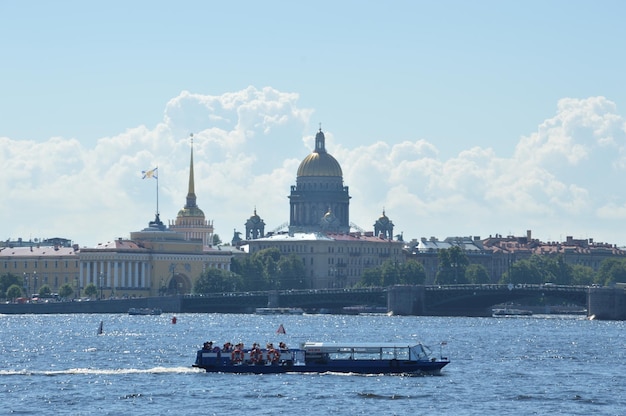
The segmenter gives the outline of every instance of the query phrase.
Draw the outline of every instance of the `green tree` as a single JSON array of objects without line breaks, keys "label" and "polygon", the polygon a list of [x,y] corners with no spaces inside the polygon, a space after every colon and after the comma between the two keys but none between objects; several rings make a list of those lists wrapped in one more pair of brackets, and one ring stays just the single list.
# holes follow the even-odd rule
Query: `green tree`
[{"label": "green tree", "polygon": [[62,285],[59,290],[59,296],[66,299],[71,297],[73,295],[74,291],[71,285],[67,284]]},{"label": "green tree", "polygon": [[232,270],[242,276],[244,280],[245,290],[255,291],[260,290],[276,289],[280,287],[279,264],[281,257],[280,251],[275,247],[271,247],[257,252],[250,256],[243,258],[237,258],[233,259]]},{"label": "green tree", "polygon": [[50,286],[46,284],[43,284],[39,289],[38,293],[39,297],[43,298],[50,297],[50,296],[52,292]]},{"label": "green tree", "polygon": [[231,270],[238,275],[242,276],[244,285],[243,290],[254,291],[261,290],[265,290],[267,287],[264,277],[263,270],[263,265],[259,258],[254,256],[240,256],[233,259],[231,263]]},{"label": "green tree", "polygon": [[360,282],[359,286],[372,287],[382,286],[382,267],[371,267],[373,268],[368,268],[364,270],[361,276]]},{"label": "green tree", "polygon": [[561,285],[569,285],[572,281],[572,266],[566,263],[565,258],[562,254],[557,255],[559,256],[553,257],[534,255],[530,259],[536,261],[539,267],[542,271],[543,279],[542,283],[550,282]]},{"label": "green tree", "polygon": [[301,258],[294,254],[290,254],[289,256],[282,256],[278,262],[278,270],[277,279],[279,288],[284,289],[302,289],[306,288],[305,274],[305,270],[303,262]]},{"label": "green tree", "polygon": [[15,300],[16,299],[22,296],[22,289],[19,285],[15,284],[13,284],[6,290],[5,294],[7,299],[9,299],[14,302]]},{"label": "green tree", "polygon": [[84,294],[89,297],[92,298],[97,296],[98,292],[98,290],[94,283],[89,283],[84,289]]},{"label": "green tree", "polygon": [[395,285],[400,283],[401,279],[401,268],[396,261],[390,260],[386,260],[380,267],[380,272],[381,280],[380,284],[385,287]]},{"label": "green tree", "polygon": [[213,246],[217,246],[221,244],[222,242],[219,235],[217,234],[213,234],[213,238],[212,240]]},{"label": "green tree", "polygon": [[609,286],[617,282],[626,282],[626,259],[612,258],[607,258],[601,262],[600,267],[596,275],[595,282],[604,286]]},{"label": "green tree", "polygon": [[217,293],[237,291],[242,290],[243,282],[241,276],[229,271],[223,269],[209,268],[203,272],[199,278],[196,281],[194,285],[194,293],[202,294],[211,293]]},{"label": "green tree", "polygon": [[468,283],[475,284],[486,284],[490,283],[490,279],[489,274],[487,268],[480,264],[469,264],[465,270],[465,278]]},{"label": "green tree", "polygon": [[365,269],[362,274],[359,284],[359,286],[370,287],[390,286],[398,284],[416,285],[423,284],[425,280],[425,272],[422,264],[412,259],[402,263],[392,260],[385,261],[381,266]]},{"label": "green tree", "polygon": [[443,249],[438,252],[439,268],[435,280],[436,284],[462,284],[466,283],[465,276],[465,270],[469,263],[469,261],[464,251],[458,246],[453,246],[448,249]]},{"label": "green tree", "polygon": [[418,285],[424,284],[426,278],[426,274],[422,263],[412,259],[406,260],[406,262],[402,264],[402,278],[401,284]]},{"label": "green tree", "polygon": [[596,274],[591,267],[578,264],[572,266],[572,277],[571,284],[576,285],[589,285],[593,284]]},{"label": "green tree", "polygon": [[537,263],[529,261],[531,259],[525,259],[514,262],[510,267],[508,272],[504,273],[501,279],[501,283],[510,283],[514,284],[529,283],[539,284],[544,282],[541,271]]},{"label": "green tree", "polygon": [[279,289],[278,274],[278,262],[271,256],[267,256],[262,259],[264,262],[263,277],[268,289]]},{"label": "green tree", "polygon": [[25,287],[24,286],[24,281],[22,277],[11,273],[6,273],[0,276],[0,293],[6,293],[9,287],[13,285],[17,285],[21,288]]}]

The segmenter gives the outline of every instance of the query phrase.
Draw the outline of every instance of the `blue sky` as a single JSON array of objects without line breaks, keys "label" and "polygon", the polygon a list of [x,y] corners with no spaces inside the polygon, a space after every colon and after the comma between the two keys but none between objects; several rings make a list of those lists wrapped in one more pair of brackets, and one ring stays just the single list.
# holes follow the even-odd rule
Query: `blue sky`
[{"label": "blue sky", "polygon": [[626,218],[626,192],[621,184],[626,169],[624,27],[625,4],[619,1],[486,1],[396,2],[389,5],[368,1],[324,2],[302,5],[297,2],[112,1],[105,2],[0,1],[0,161],[4,167],[0,183],[0,239],[64,236],[88,247],[144,227],[154,212],[154,185],[138,179],[140,171],[159,164],[161,218],[172,220],[185,201],[189,132],[196,134],[196,191],[199,205],[226,241],[239,229],[256,206],[271,230],[288,220],[288,196],[299,163],[310,151],[319,122],[327,134],[328,149],[339,161],[351,193],[351,221],[369,230],[383,208],[406,238],[525,233],[528,228],[541,240],[561,240],[568,235],[626,245],[621,226]]}]

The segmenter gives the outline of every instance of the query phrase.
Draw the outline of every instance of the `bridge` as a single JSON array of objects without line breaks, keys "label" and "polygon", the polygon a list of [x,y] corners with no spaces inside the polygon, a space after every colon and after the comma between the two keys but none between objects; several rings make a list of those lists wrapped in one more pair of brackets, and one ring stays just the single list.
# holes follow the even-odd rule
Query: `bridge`
[{"label": "bridge", "polygon": [[490,316],[492,306],[503,303],[522,301],[527,299],[536,300],[542,298],[548,303],[562,303],[576,305],[583,309],[587,309],[587,286],[532,285],[528,284],[512,285],[482,285],[401,286],[348,289],[292,290],[266,292],[213,294],[198,296],[188,296],[183,299],[182,308],[184,312],[253,312],[256,307],[295,307],[314,312],[322,310],[340,314],[347,307],[364,306],[381,308],[385,307],[391,313],[405,315],[464,316]]},{"label": "bridge", "polygon": [[389,310],[399,314],[445,316],[491,316],[491,310],[494,305],[513,302],[542,300],[546,304],[566,304],[578,306],[582,309],[587,309],[588,293],[588,287],[584,286],[541,285],[531,284],[510,284],[506,285],[496,284],[489,284],[473,285],[412,286],[395,286],[389,289],[388,304]]},{"label": "bridge", "polygon": [[626,289],[621,286],[610,288],[592,288],[585,286],[535,285],[529,284],[508,285],[487,284],[483,285],[400,286],[350,289],[298,290],[226,293],[112,300],[98,300],[87,302],[57,302],[33,304],[0,304],[0,314],[49,313],[126,313],[130,307],[160,307],[164,312],[181,313],[253,313],[257,307],[297,307],[313,312],[344,313],[346,307],[366,306],[385,309],[391,313],[401,315],[456,316],[490,316],[492,307],[498,304],[531,300],[544,299],[546,304],[572,304],[588,310],[588,315],[601,319],[626,320]]}]

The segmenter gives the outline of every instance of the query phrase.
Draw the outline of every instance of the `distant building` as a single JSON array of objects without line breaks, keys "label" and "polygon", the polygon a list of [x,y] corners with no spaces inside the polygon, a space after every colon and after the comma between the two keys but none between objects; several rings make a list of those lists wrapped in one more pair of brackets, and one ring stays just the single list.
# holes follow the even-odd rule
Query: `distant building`
[{"label": "distant building", "polygon": [[574,239],[569,235],[564,242],[543,242],[532,238],[532,234],[529,229],[525,236],[504,236],[497,234],[484,239],[477,237],[449,237],[441,241],[432,236],[430,239],[422,238],[419,242],[415,240],[409,243],[410,257],[423,264],[426,274],[426,284],[432,284],[439,269],[439,263],[438,252],[443,249],[449,249],[454,246],[460,247],[467,256],[470,264],[482,264],[488,271],[492,282],[496,284],[509,269],[511,265],[517,261],[528,259],[533,255],[553,256],[562,255],[566,262],[572,265],[577,264],[587,266],[595,271],[599,270],[601,264],[605,259],[626,256],[626,251],[610,244],[602,243],[596,243],[591,239]]},{"label": "distant building", "polygon": [[281,254],[286,256],[294,254],[303,261],[305,272],[304,278],[306,287],[312,289],[335,288],[348,288],[354,286],[360,281],[363,271],[368,268],[380,266],[387,260],[392,260],[399,264],[405,261],[402,242],[373,236],[373,233],[319,233],[308,233],[278,234],[263,238],[248,241],[245,249],[251,254],[270,248],[277,248]]},{"label": "distant building", "polygon": [[6,247],[0,247],[0,274],[9,273],[24,276],[25,292],[35,293],[45,283],[55,292],[64,284],[69,284],[74,288],[76,296],[80,296],[85,287],[91,284],[95,285],[103,297],[154,296],[168,294],[191,293],[195,281],[206,268],[229,270],[232,256],[243,253],[235,249],[212,248],[213,223],[205,220],[204,213],[197,205],[194,187],[193,148],[191,154],[188,195],[185,206],[180,210],[176,219],[168,228],[162,223],[157,212],[155,220],[150,222],[147,228],[130,233],[130,239],[120,238],[89,248],[69,244],[70,240],[57,238],[36,242],[26,242],[20,239],[15,242],[5,242]]},{"label": "distant building", "polygon": [[296,185],[291,187],[291,192],[289,196],[290,210],[288,233],[268,233],[263,237],[265,222],[257,215],[256,208],[253,216],[246,223],[246,239],[240,242],[236,231],[233,239],[250,254],[272,247],[278,248],[282,255],[294,254],[301,258],[305,269],[304,283],[306,287],[315,289],[326,288],[344,288],[351,287],[358,283],[364,270],[368,268],[380,266],[385,260],[392,260],[402,264],[405,260],[402,241],[393,239],[393,223],[383,212],[374,225],[375,232],[351,232],[349,209],[350,198],[347,186],[343,184],[342,168],[335,158],[326,151],[324,134],[321,129],[316,134],[314,151],[302,160],[297,171]]},{"label": "distant building", "polygon": [[35,293],[44,285],[48,285],[53,292],[58,292],[58,288],[65,284],[75,285],[78,279],[79,261],[79,250],[77,246],[43,245],[39,244],[34,246],[14,246],[0,247],[0,275],[9,273],[18,276],[22,276],[24,281],[24,292],[28,295]]}]

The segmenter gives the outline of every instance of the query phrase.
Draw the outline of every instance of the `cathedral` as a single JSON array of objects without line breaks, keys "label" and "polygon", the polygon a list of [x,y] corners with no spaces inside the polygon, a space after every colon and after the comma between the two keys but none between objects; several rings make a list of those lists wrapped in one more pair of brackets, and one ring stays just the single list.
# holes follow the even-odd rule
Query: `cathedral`
[{"label": "cathedral", "polygon": [[343,186],[343,175],[341,167],[335,158],[326,151],[324,134],[320,128],[315,138],[315,150],[300,163],[297,173],[296,185],[291,187],[290,200],[290,212],[289,233],[320,231],[342,233],[350,232],[349,217],[349,204],[350,198],[347,186]]},{"label": "cathedral", "polygon": [[[400,263],[404,262],[403,245],[402,241],[393,239],[393,223],[384,213],[374,223],[374,231],[365,232],[350,223],[349,208],[350,201],[349,188],[343,184],[343,174],[340,164],[326,149],[324,132],[320,129],[316,134],[314,151],[302,160],[297,171],[296,185],[292,186],[289,197],[290,207],[288,233],[264,233],[264,222],[255,209],[254,214],[246,223],[246,236],[243,241],[237,240],[237,244],[250,254],[272,247],[278,248],[283,255],[295,254],[301,258],[305,268],[305,281],[308,288],[318,289],[325,288],[343,288],[352,287],[358,283],[364,270],[368,268],[379,266],[385,261],[390,260]],[[351,231],[352,227],[359,231]],[[235,238],[240,233],[235,232]]]}]

